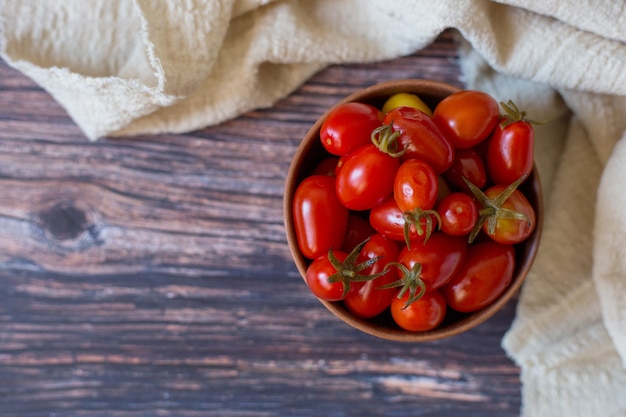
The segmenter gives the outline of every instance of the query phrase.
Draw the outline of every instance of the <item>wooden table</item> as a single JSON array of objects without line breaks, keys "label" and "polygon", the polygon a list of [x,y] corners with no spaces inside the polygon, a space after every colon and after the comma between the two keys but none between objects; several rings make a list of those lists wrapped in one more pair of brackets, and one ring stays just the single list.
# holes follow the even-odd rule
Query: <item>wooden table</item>
[{"label": "wooden table", "polygon": [[90,143],[63,110],[46,92],[2,61],[0,71],[0,416],[147,416],[291,417],[398,416],[520,416],[520,371],[507,357],[499,344],[515,313],[514,302],[478,328],[445,341],[411,344],[379,340],[349,327],[330,314],[308,291],[290,258],[282,220],[282,191],[291,158],[307,128],[332,104],[359,88],[396,78],[431,78],[462,86],[453,38],[446,32],[434,44],[415,54],[388,62],[333,66],[322,71],[288,97],[268,109],[251,112],[226,123],[186,134],[107,139]]}]

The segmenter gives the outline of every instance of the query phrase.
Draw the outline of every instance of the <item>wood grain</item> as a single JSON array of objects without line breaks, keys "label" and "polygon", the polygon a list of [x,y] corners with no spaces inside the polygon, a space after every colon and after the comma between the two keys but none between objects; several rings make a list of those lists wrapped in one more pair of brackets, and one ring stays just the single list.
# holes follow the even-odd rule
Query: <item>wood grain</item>
[{"label": "wood grain", "polygon": [[224,124],[181,135],[164,135],[88,141],[51,96],[2,61],[0,67],[0,416],[125,416],[217,416],[221,417],[312,416],[518,416],[520,407],[519,369],[505,356],[499,344],[514,315],[514,303],[477,329],[448,340],[415,345],[379,340],[347,327],[323,308],[309,293],[290,259],[282,219],[282,188],[291,158],[306,130],[330,105],[359,88],[382,81],[400,78],[428,78],[462,85],[453,36],[447,31],[428,47],[409,56],[379,63],[332,66],[315,75],[295,92],[268,109],[256,110]]}]

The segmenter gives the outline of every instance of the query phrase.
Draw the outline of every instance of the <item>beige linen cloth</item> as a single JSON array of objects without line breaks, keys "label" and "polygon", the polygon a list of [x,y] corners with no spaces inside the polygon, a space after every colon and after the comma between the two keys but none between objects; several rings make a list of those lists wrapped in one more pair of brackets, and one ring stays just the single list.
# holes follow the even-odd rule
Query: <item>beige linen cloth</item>
[{"label": "beige linen cloth", "polygon": [[430,0],[246,0],[3,0],[1,4],[2,58],[42,86],[59,102],[90,139],[111,136],[189,131],[224,121],[252,109],[270,106],[328,64],[392,59],[424,47],[446,28],[456,28],[460,36],[460,63],[469,88],[483,89],[501,100],[513,99],[534,118],[551,121],[537,130],[536,158],[545,187],[546,217],[540,253],[522,291],[515,320],[503,340],[503,347],[521,368],[523,417],[626,417],[626,5],[623,0]]}]

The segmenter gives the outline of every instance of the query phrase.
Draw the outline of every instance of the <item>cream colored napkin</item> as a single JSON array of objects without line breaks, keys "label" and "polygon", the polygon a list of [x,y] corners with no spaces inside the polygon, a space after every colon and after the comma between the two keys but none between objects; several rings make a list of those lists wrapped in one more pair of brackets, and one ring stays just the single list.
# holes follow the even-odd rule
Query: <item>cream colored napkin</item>
[{"label": "cream colored napkin", "polygon": [[188,131],[230,119],[252,109],[269,106],[291,92],[318,70],[332,63],[384,60],[404,55],[424,47],[446,28],[456,28],[460,34],[460,60],[468,87],[482,89],[503,100],[513,99],[535,118],[551,121],[538,129],[536,157],[545,190],[546,218],[540,253],[521,294],[516,317],[502,344],[522,370],[523,417],[626,416],[626,87],[626,7],[621,0],[508,0],[496,3],[484,0],[309,0],[305,1],[153,0],[5,0],[1,3],[2,57],[52,94],[90,139],[106,136]]}]

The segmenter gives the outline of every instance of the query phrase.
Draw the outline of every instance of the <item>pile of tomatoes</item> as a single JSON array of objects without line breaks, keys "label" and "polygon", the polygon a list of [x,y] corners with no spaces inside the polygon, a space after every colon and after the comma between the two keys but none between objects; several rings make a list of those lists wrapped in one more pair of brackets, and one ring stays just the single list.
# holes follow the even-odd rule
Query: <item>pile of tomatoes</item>
[{"label": "pile of tomatoes", "polygon": [[389,311],[397,325],[409,331],[428,331],[440,325],[449,309],[464,313],[480,310],[497,299],[511,281],[515,266],[514,246],[528,238],[535,228],[536,215],[530,202],[518,188],[528,177],[533,168],[534,137],[532,124],[512,102],[500,103],[483,91],[463,90],[446,97],[431,110],[416,94],[400,93],[389,97],[381,109],[365,103],[352,102],[339,105],[330,112],[321,127],[319,137],[327,155],[296,188],[293,201],[293,216],[296,238],[301,253],[310,260],[305,279],[313,294],[323,300],[342,302],[355,316],[371,318]]}]

